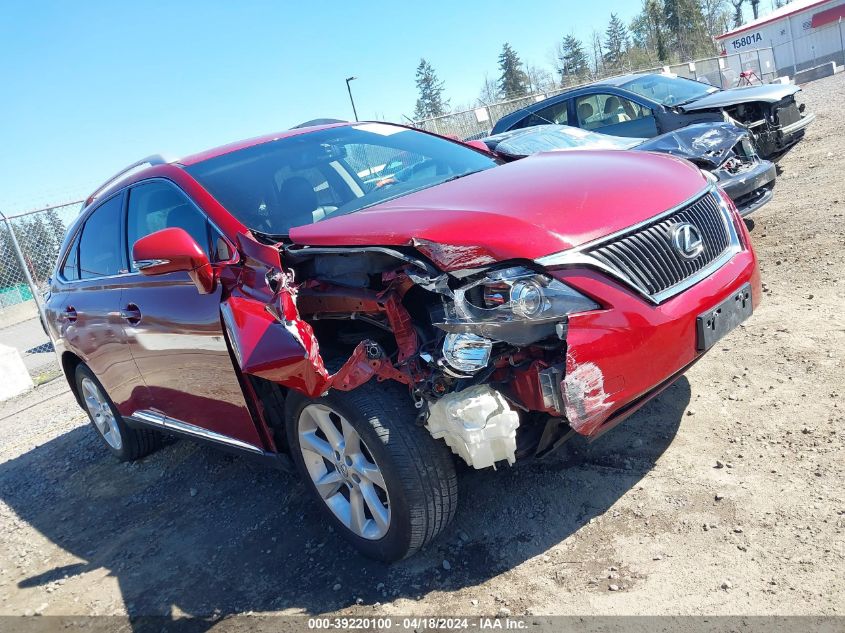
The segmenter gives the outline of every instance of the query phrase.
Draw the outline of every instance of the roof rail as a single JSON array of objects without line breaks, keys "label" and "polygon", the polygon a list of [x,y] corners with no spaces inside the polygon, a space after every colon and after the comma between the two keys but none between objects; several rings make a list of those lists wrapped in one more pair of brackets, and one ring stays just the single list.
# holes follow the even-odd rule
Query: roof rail
[{"label": "roof rail", "polygon": [[83,209],[88,206],[96,199],[97,195],[113,183],[118,180],[127,173],[132,170],[143,165],[148,165],[152,166],[164,164],[171,162],[160,154],[155,154],[142,159],[128,166],[115,174],[103,183],[90,194],[83,204]]}]

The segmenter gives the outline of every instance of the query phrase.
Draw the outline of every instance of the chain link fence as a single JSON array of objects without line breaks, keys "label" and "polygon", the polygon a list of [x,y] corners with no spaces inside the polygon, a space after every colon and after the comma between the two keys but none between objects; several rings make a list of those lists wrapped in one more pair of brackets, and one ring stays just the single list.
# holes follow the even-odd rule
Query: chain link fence
[{"label": "chain link fence", "polygon": [[0,225],[0,344],[17,348],[34,382],[39,384],[59,375],[61,370],[49,338],[43,328],[40,317],[40,304],[52,273],[64,235],[69,225],[81,210],[82,200],[10,216],[0,213],[4,222]]},{"label": "chain link fence", "polygon": [[[725,89],[748,83],[752,84],[769,83],[778,78],[773,48],[762,48],[757,50],[713,57],[671,65],[631,70],[624,72],[659,73],[670,73]],[[619,70],[601,73],[585,81],[491,104],[480,104],[479,107],[414,122],[415,127],[446,136],[455,136],[463,140],[479,139],[489,135],[495,123],[504,116],[531,104],[570,90],[604,79],[620,75]]]}]

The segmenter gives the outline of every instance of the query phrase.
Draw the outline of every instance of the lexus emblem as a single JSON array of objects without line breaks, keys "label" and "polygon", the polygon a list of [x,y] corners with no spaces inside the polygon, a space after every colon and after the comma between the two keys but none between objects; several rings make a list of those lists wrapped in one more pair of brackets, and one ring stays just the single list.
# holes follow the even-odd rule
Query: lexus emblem
[{"label": "lexus emblem", "polygon": [[704,243],[701,233],[697,227],[685,221],[674,226],[671,233],[672,245],[678,254],[687,259],[692,259],[700,255],[704,249]]}]

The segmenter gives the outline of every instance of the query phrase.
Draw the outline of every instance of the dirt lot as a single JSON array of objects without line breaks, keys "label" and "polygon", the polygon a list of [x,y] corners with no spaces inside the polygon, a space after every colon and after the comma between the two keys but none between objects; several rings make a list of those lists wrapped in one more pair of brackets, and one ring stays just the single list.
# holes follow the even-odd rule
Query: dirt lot
[{"label": "dirt lot", "polygon": [[752,235],[759,254],[766,291],[760,310],[669,390],[626,423],[590,446],[576,441],[552,461],[463,474],[459,516],[446,534],[419,556],[389,567],[359,557],[326,527],[297,479],[185,441],[177,442],[134,465],[117,464],[102,447],[60,379],[0,408],[0,614],[230,614],[244,612],[406,614],[840,614],[845,606],[845,460],[842,453],[845,421],[845,282],[845,157],[841,107],[845,100],[845,74],[806,86],[807,107],[819,115],[802,143],[782,159],[775,201],[755,214]]}]

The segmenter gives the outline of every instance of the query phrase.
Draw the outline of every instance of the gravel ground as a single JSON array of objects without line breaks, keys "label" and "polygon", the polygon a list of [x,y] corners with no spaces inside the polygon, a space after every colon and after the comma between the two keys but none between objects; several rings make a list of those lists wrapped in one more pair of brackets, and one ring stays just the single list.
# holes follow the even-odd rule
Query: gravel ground
[{"label": "gravel ground", "polygon": [[594,445],[575,441],[551,461],[463,474],[458,518],[442,537],[420,555],[389,567],[359,557],[325,526],[297,479],[185,441],[173,443],[137,464],[117,464],[100,445],[61,379],[0,407],[0,614],[224,615],[243,612],[305,614],[419,615],[426,614],[716,614],[841,615],[845,604],[845,518],[843,440],[845,260],[842,256],[845,231],[841,104],[845,103],[845,74],[806,86],[807,106],[819,115],[803,142],[782,159],[775,200],[754,215],[753,238],[760,257],[766,291],[761,308],[668,391]]}]

